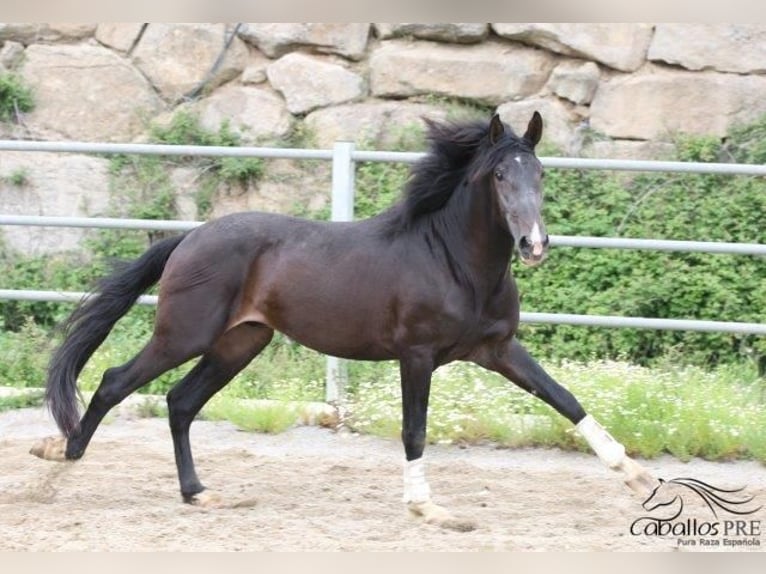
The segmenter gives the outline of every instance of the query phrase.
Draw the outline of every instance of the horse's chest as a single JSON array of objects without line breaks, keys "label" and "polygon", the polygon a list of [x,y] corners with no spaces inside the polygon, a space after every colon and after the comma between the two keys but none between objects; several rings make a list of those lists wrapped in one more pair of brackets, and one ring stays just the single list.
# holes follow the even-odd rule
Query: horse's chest
[{"label": "horse's chest", "polygon": [[446,310],[439,322],[439,336],[435,338],[440,342],[436,354],[440,364],[463,358],[470,355],[475,349],[490,340],[500,340],[509,338],[513,336],[518,325],[519,316],[518,305],[512,298],[503,297],[502,300],[490,300],[478,308],[463,307],[459,312],[454,309],[450,312]]}]

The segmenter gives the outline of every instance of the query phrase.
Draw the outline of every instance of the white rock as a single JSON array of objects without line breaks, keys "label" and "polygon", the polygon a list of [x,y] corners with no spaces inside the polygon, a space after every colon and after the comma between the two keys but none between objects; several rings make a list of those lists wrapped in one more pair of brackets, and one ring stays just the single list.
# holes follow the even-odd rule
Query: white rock
[{"label": "white rock", "polygon": [[248,58],[248,50],[243,41],[235,37],[228,48],[222,61],[216,70],[210,75],[214,65],[224,49],[225,40],[230,32],[224,24],[149,24],[132,54],[132,61],[149,79],[165,99],[174,102],[196,88],[204,79],[208,90],[238,76],[246,66]]},{"label": "white rock", "polygon": [[370,57],[371,88],[374,96],[405,97],[427,94],[469,99],[488,104],[498,104],[509,100],[520,99],[536,93],[545,83],[554,64],[552,56],[542,51],[511,44],[492,42],[469,46],[460,46],[421,41],[412,42],[399,40],[385,41]]},{"label": "white rock", "polygon": [[364,57],[370,30],[370,24],[364,23],[247,23],[240,30],[239,35],[248,42],[253,44],[270,57],[277,58],[299,47],[308,47],[318,52],[338,54],[357,61]]},{"label": "white rock", "polygon": [[648,58],[653,61],[660,61],[679,65],[690,70],[712,70],[741,73],[766,73],[766,24],[686,24],[657,24],[654,35],[648,51]]},{"label": "white rock", "polygon": [[102,23],[98,25],[95,34],[96,40],[102,44],[123,53],[127,53],[132,49],[145,25],[142,23]]},{"label": "white rock", "polygon": [[639,74],[617,77],[601,83],[591,105],[591,128],[615,139],[636,139],[669,141],[678,133],[724,136],[733,124],[753,121],[766,111],[766,76],[743,76],[710,72],[691,72],[665,69],[649,65]]},{"label": "white rock", "polygon": [[[3,152],[0,167],[0,213],[19,215],[64,216],[105,216],[109,201],[108,159],[72,154],[16,152]],[[78,249],[80,240],[88,233],[81,229],[9,226],[2,229],[3,239],[10,248],[31,255],[39,255],[52,252]],[[16,186],[10,180],[14,174],[24,174],[25,183]]]},{"label": "white rock", "polygon": [[0,23],[0,42],[7,40],[17,41],[25,45],[42,42],[48,43],[55,42],[71,42],[92,36],[96,29],[96,24],[86,23]]},{"label": "white rock", "polygon": [[25,122],[30,129],[31,136],[43,139],[61,139],[99,141],[128,141],[144,130],[146,118],[162,110],[163,104],[147,81],[130,63],[107,48],[83,44],[77,45],[51,45],[35,44],[28,47],[20,70],[24,80],[33,90],[36,106],[27,116]]},{"label": "white rock", "polygon": [[341,105],[314,111],[305,118],[305,122],[310,132],[315,134],[317,148],[331,148],[336,141],[352,141],[363,145],[368,149],[390,149],[401,144],[402,138],[407,138],[413,131],[422,133],[424,116],[432,119],[441,120],[447,118],[447,111],[437,106],[422,104],[387,102],[363,102],[365,103]]},{"label": "white rock", "polygon": [[312,56],[296,52],[285,55],[267,68],[267,76],[272,86],[284,95],[289,111],[294,114],[302,114],[317,108],[346,102],[358,99],[365,94],[365,84],[362,77],[341,65],[332,63],[320,57]]},{"label": "white rock", "polygon": [[538,111],[541,115],[543,120],[543,134],[540,146],[544,147],[548,145],[554,146],[566,154],[571,154],[573,145],[575,145],[575,129],[578,123],[578,117],[556,98],[532,98],[514,102],[505,103],[497,108],[497,112],[505,122],[511,126],[515,133],[523,135],[534,112]]},{"label": "white rock", "polygon": [[278,94],[268,88],[240,85],[227,85],[215,91],[211,96],[200,101],[194,106],[200,113],[200,120],[203,127],[216,132],[223,122],[228,120],[231,128],[242,136],[243,143],[249,144],[282,138],[290,131],[291,119],[284,101]]},{"label": "white rock", "polygon": [[600,74],[598,66],[592,62],[574,61],[564,60],[552,72],[548,84],[549,89],[555,94],[576,104],[586,104],[590,103],[598,87]]},{"label": "white rock", "polygon": [[386,39],[411,36],[416,38],[453,43],[470,43],[481,42],[488,36],[489,26],[485,23],[436,23],[432,24],[416,23],[375,23],[375,29],[380,39]]},{"label": "white rock", "polygon": [[563,54],[591,59],[621,71],[635,71],[644,64],[648,47],[652,36],[652,28],[651,24],[629,23],[620,24],[570,23],[494,23],[491,28],[499,35],[509,39],[516,40]]}]

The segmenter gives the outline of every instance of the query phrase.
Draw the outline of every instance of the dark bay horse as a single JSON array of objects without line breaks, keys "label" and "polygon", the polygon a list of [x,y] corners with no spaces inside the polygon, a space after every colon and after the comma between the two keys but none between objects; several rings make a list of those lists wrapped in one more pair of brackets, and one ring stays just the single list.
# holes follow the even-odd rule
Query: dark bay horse
[{"label": "dark bay horse", "polygon": [[[514,336],[519,323],[519,295],[508,265],[514,250],[524,264],[538,265],[546,255],[549,241],[541,215],[543,167],[533,151],[542,135],[542,118],[536,111],[520,138],[494,114],[490,121],[458,124],[427,122],[430,146],[426,157],[413,167],[402,201],[376,217],[352,223],[327,223],[257,212],[231,214],[186,233],[154,244],[140,258],[100,282],[94,296],[81,303],[69,319],[65,339],[51,359],[46,396],[52,414],[64,437],[45,439],[32,453],[51,460],[80,459],[104,415],[123,399],[164,372],[198,356],[200,361],[166,396],[182,498],[189,503],[208,504],[213,498],[196,475],[189,439],[190,424],[199,410],[269,343],[275,330],[316,351],[343,358],[365,360],[399,360],[403,411],[404,500],[412,511],[431,522],[450,524],[450,513],[432,502],[423,463],[431,375],[437,367],[456,360],[471,361],[500,374],[547,403],[573,423],[606,465],[626,472],[626,482],[637,490],[651,490],[656,483],[582,407],[572,394],[551,378],[530,356]],[[77,378],[85,363],[140,295],[159,280],[160,287],[154,332],[145,347],[126,364],[108,369],[81,420],[77,403]]]}]

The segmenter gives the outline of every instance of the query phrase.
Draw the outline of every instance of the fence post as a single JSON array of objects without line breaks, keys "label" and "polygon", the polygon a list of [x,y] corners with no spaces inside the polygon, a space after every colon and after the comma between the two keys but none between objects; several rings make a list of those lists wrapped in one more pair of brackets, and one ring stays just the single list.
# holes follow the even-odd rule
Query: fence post
[{"label": "fence post", "polygon": [[[332,221],[352,221],[354,209],[354,181],[355,171],[352,156],[355,146],[353,142],[335,142],[333,149],[331,217]],[[325,400],[329,403],[338,402],[343,395],[347,381],[347,370],[345,361],[335,357],[327,356],[326,365],[326,377]]]}]

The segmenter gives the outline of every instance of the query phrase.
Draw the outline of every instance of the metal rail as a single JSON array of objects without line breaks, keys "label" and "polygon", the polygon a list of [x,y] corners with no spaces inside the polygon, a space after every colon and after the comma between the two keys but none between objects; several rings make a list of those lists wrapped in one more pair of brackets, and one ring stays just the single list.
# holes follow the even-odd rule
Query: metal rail
[{"label": "metal rail", "polygon": [[[562,324],[597,327],[695,331],[706,332],[721,332],[766,335],[766,324],[758,323],[731,322],[700,320],[672,319],[573,314],[521,312],[520,320],[525,323],[554,324]],[[33,290],[0,290],[0,299],[37,302],[55,302],[76,303],[94,294],[84,292],[76,292]],[[136,303],[143,305],[156,305],[159,297],[152,295],[142,295]]]},{"label": "metal rail", "polygon": [[[249,147],[226,147],[117,143],[59,142],[0,140],[0,151],[188,156],[251,157],[332,161],[332,220],[347,221],[353,219],[355,162],[368,161],[413,163],[423,157],[422,153],[356,150],[353,143],[337,142],[332,150]],[[530,323],[548,323],[603,327],[616,327],[646,329],[681,330],[766,335],[766,324],[756,323],[549,313],[521,313],[521,320]],[[755,243],[733,243],[611,237],[554,236],[550,237],[552,246],[588,248],[638,249],[758,256],[766,256],[766,245]],[[754,176],[766,176],[766,165],[541,157],[544,166],[552,168],[714,174]],[[187,231],[204,223],[197,221],[170,221],[104,218],[0,215],[0,225]],[[0,290],[0,299],[38,301],[79,302],[87,293],[25,290]],[[328,356],[327,369],[326,400],[331,403],[341,397],[346,378],[344,362]],[[146,295],[139,299],[139,304],[155,305],[158,297]]]},{"label": "metal rail", "polygon": [[[632,238],[550,235],[551,246],[564,247],[595,248],[638,249],[719,254],[754,255],[766,256],[766,244],[669,240]],[[188,231],[203,224],[203,221],[122,219],[116,218],[9,215],[0,214],[0,225],[54,227],[91,228],[138,230]],[[336,199],[332,220],[337,221],[349,221],[352,215],[348,208],[344,209],[342,201]]]},{"label": "metal rail", "polygon": [[[0,151],[20,151],[31,152],[152,155],[185,156],[242,157],[331,160],[335,157],[335,149],[311,149],[289,148],[208,146],[152,144],[10,140],[0,140]],[[543,166],[564,169],[583,169],[713,174],[766,176],[766,165],[664,161],[546,157],[540,157]],[[424,153],[356,150],[352,148],[350,156],[352,161],[367,161],[413,163],[423,157]]]}]

